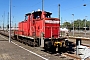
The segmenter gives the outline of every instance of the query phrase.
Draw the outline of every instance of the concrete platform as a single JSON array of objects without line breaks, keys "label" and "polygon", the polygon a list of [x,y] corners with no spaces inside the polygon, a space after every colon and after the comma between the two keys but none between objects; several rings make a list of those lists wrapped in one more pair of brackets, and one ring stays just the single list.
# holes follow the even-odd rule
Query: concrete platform
[{"label": "concrete platform", "polygon": [[[24,48],[20,48],[20,45],[19,47],[13,44],[15,42],[10,43],[8,42],[8,38],[7,40],[2,36],[0,34],[0,60],[45,60],[47,59],[43,57],[38,55],[38,54],[33,53],[35,52],[30,53],[30,52],[25,50]],[[3,37],[3,38],[2,39],[2,37]]]}]

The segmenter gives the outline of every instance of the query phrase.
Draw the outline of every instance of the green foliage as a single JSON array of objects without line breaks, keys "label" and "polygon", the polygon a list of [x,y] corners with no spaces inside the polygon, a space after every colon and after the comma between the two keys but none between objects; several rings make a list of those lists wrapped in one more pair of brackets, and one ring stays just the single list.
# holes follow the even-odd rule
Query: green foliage
[{"label": "green foliage", "polygon": [[89,28],[90,26],[90,21],[88,21],[84,19],[83,20],[79,19],[75,20],[73,21],[75,22],[69,23],[71,22],[64,22],[62,26],[60,27],[65,27],[69,29],[72,29],[73,27],[73,23],[74,23],[74,28],[77,29],[83,29],[85,26],[85,21],[86,21],[86,27]]},{"label": "green foliage", "polygon": [[71,26],[72,25],[68,22],[64,22],[62,27],[65,27],[69,29]]}]

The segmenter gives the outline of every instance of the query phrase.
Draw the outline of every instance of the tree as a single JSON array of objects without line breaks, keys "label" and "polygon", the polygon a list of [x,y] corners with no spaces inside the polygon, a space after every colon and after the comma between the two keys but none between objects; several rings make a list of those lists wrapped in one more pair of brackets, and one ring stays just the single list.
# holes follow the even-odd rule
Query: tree
[{"label": "tree", "polygon": [[71,28],[71,26],[70,22],[64,22],[63,25],[63,27],[66,27],[67,29]]},{"label": "tree", "polygon": [[81,21],[82,20],[78,19],[74,21],[74,25],[75,29],[76,29],[80,28],[81,22]]},{"label": "tree", "polygon": [[[79,29],[84,30],[85,25],[85,21],[86,21],[86,27],[90,29],[90,21],[87,21],[86,19],[80,20],[82,19],[78,19],[74,21],[74,28],[77,30],[81,30]],[[71,30],[73,29],[73,21],[72,23],[66,22],[64,22],[62,26],[63,27],[65,27]]]}]

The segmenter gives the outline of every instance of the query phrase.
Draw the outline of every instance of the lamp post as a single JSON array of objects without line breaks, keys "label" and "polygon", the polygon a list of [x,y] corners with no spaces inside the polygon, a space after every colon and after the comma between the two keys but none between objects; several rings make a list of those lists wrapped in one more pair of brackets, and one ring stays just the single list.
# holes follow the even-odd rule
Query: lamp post
[{"label": "lamp post", "polygon": [[9,25],[9,44],[11,41],[11,0],[9,0],[10,2],[10,12],[9,10],[10,14]]},{"label": "lamp post", "polygon": [[5,12],[4,10],[4,15],[2,15],[3,21],[3,30],[4,32],[4,28],[5,16]]},{"label": "lamp post", "polygon": [[82,5],[85,6],[86,6],[86,4]]},{"label": "lamp post", "polygon": [[42,0],[42,12],[44,8],[44,0]]},{"label": "lamp post", "polygon": [[[85,37],[86,35],[86,17],[88,16],[85,16]],[[82,5],[85,6],[86,6],[86,4]]]},{"label": "lamp post", "polygon": [[80,35],[80,23],[81,21],[79,19],[79,37]]},{"label": "lamp post", "polygon": [[4,27],[5,17],[5,12],[4,10],[4,16],[3,25],[3,29],[4,31]]},{"label": "lamp post", "polygon": [[[59,14],[58,15],[59,17],[58,17],[61,22],[62,17],[60,20],[60,5],[59,3],[58,8],[58,12]],[[61,38],[62,36],[62,31],[61,33]],[[60,22],[58,23],[62,25]],[[60,32],[59,31],[59,33],[60,33]]]},{"label": "lamp post", "polygon": [[86,20],[87,16],[85,16],[85,37],[86,35],[86,27],[87,29],[86,24]]},{"label": "lamp post", "polygon": [[7,24],[7,30],[9,30],[9,11],[8,13]]},{"label": "lamp post", "polygon": [[3,19],[2,24],[3,22],[2,26],[4,32],[4,23],[3,14],[2,16],[2,21]]},{"label": "lamp post", "polygon": [[73,37],[74,35],[74,14],[72,14],[73,18]]}]

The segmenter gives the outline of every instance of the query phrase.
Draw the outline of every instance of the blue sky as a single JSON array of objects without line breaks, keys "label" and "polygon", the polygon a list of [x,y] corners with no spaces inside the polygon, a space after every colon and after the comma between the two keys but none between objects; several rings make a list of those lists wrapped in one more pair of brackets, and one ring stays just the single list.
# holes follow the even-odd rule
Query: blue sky
[{"label": "blue sky", "polygon": [[[74,14],[74,19],[84,19],[86,15],[87,17],[87,19],[90,20],[90,16],[89,18],[90,14],[90,0],[44,0],[44,10],[47,11],[53,12],[52,13],[52,17],[58,17],[58,4],[60,4],[60,13],[61,11],[60,15],[62,18],[62,22],[69,21],[69,22],[73,21],[73,17],[72,14]],[[15,23],[19,24],[17,23],[24,20],[24,18],[25,14],[29,12],[32,12],[34,10],[42,9],[42,0],[12,0],[12,25],[16,24]],[[8,16],[7,18],[8,14],[9,8],[9,0],[0,0],[0,22],[1,20],[0,24],[1,26],[3,21],[2,14],[3,16],[5,11],[5,20],[4,21],[6,25],[7,23]],[[83,6],[83,4],[86,4],[86,6]],[[14,19],[13,17],[14,15]]]}]

